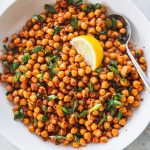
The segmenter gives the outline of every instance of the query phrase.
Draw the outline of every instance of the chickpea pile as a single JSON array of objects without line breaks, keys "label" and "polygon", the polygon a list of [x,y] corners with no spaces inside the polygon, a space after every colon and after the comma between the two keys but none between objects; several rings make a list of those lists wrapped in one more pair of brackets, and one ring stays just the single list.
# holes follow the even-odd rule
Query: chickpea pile
[{"label": "chickpea pile", "polygon": [[[125,46],[122,41],[126,35],[127,30],[121,20],[109,20],[106,15],[106,8],[99,4],[93,5],[79,2],[74,4],[73,1],[60,0],[55,3],[57,4],[53,7],[47,4],[45,6],[46,11],[39,15],[35,15],[32,19],[28,20],[26,24],[18,34],[13,34],[10,40],[6,39],[4,41],[7,45],[1,57],[1,60],[4,67],[1,77],[1,82],[7,82],[7,99],[14,104],[13,113],[14,111],[14,120],[19,119],[26,125],[31,133],[34,133],[46,141],[51,141],[57,144],[63,143],[65,145],[73,144],[71,145],[76,148],[80,146],[84,146],[91,142],[96,143],[106,143],[110,138],[119,136],[119,129],[125,125],[128,119],[132,114],[132,108],[140,105],[141,98],[140,94],[144,89],[143,84],[135,68],[125,51]],[[80,35],[88,35],[96,37],[101,44],[104,50],[104,58],[100,68],[94,71],[87,65],[82,56],[77,53],[75,49],[70,43],[71,39]],[[129,46],[133,55],[137,60],[144,71],[146,71],[146,63],[142,49],[133,49],[133,46],[130,42]]]}]

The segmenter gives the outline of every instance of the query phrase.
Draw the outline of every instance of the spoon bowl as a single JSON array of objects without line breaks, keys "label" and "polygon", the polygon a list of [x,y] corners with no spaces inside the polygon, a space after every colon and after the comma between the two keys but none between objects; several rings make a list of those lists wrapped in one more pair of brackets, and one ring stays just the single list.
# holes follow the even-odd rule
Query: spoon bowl
[{"label": "spoon bowl", "polygon": [[130,40],[132,32],[131,26],[128,20],[125,16],[118,14],[111,14],[113,15],[109,15],[108,18],[112,20],[113,18],[117,20],[121,20],[126,28],[127,30],[126,37],[125,35],[124,43],[126,46],[126,51],[132,62],[137,70],[138,73],[146,87],[150,94],[150,82],[148,78],[147,78],[145,74],[136,60],[133,56],[128,47],[128,44]]},{"label": "spoon bowl", "polygon": [[113,18],[117,20],[120,20],[122,23],[123,21],[123,23],[127,30],[127,34],[125,36],[124,43],[127,44],[128,44],[129,40],[130,42],[131,34],[132,34],[131,31],[131,26],[128,20],[125,16],[118,14],[111,14],[113,15],[109,15],[108,18],[112,20]]}]

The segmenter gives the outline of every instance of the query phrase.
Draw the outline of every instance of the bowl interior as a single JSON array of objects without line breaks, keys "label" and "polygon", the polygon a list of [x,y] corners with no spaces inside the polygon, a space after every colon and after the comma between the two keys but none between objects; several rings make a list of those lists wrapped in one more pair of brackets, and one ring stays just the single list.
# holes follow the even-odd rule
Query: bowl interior
[{"label": "bowl interior", "polygon": [[[53,149],[57,150],[64,149],[72,149],[71,147],[57,146],[53,144],[48,142],[44,142],[39,138],[29,133],[22,123],[14,121],[13,116],[11,111],[12,107],[10,103],[6,99],[6,94],[5,85],[0,84],[0,92],[1,96],[0,105],[0,117],[1,115],[0,131],[7,139],[13,143],[22,150],[29,149],[33,148],[37,150],[45,149],[43,150]],[[125,15],[130,21],[132,25],[132,39],[137,47],[143,48],[146,58],[148,66],[147,74],[150,78],[150,68],[149,70],[150,62],[150,43],[149,36],[150,34],[149,23],[136,7],[128,0],[124,1],[116,0],[115,1],[109,0],[88,0],[88,2],[93,3],[101,3],[108,6],[109,13],[113,12],[114,13],[119,13]],[[2,41],[5,37],[9,36],[13,33],[17,32],[21,29],[28,19],[34,15],[39,13],[43,11],[43,7],[45,3],[54,4],[54,1],[46,0],[35,2],[35,0],[21,0],[13,2],[15,0],[5,0],[5,5],[8,1],[12,1],[13,3],[5,12],[0,15],[0,45],[2,48]],[[121,129],[119,137],[111,139],[107,144],[90,144],[86,147],[80,149],[85,149],[89,150],[93,148],[93,146],[95,150],[101,149],[102,150],[121,150],[133,141],[145,128],[149,122],[150,108],[149,110],[150,103],[149,99],[149,95],[146,90],[142,95],[144,100],[139,108],[135,111],[133,115],[125,127]],[[2,71],[2,67],[0,67],[0,71]]]}]

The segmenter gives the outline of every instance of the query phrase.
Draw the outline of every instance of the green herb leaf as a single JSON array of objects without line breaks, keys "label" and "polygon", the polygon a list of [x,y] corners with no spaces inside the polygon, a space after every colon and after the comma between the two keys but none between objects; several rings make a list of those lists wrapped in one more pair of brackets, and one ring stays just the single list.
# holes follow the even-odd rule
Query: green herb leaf
[{"label": "green herb leaf", "polygon": [[12,49],[13,54],[19,53],[18,52],[18,47],[16,47]]},{"label": "green herb leaf", "polygon": [[102,68],[99,68],[95,70],[95,72],[100,73],[102,70]]},{"label": "green herb leaf", "polygon": [[90,11],[90,8],[88,7],[86,8],[82,8],[82,12],[83,11],[87,13],[91,12]]},{"label": "green herb leaf", "polygon": [[69,114],[69,109],[67,107],[63,106],[60,108],[67,114]]},{"label": "green herb leaf", "polygon": [[47,97],[47,100],[54,100],[58,98],[58,97],[54,95],[51,95]]},{"label": "green herb leaf", "polygon": [[57,72],[58,72],[57,68],[57,64],[58,58],[57,56],[52,56],[54,57],[50,58],[49,63],[50,73],[50,77],[51,81],[52,79]]},{"label": "green herb leaf", "polygon": [[31,54],[41,52],[43,50],[43,46],[37,46],[32,49]]},{"label": "green herb leaf", "polygon": [[34,15],[33,18],[37,21],[42,21],[40,22],[44,21],[44,18],[40,15]]},{"label": "green herb leaf", "polygon": [[37,117],[36,119],[35,117],[33,122],[37,124],[38,122]]},{"label": "green herb leaf", "polygon": [[111,59],[110,61],[110,65],[116,68],[117,70],[118,66],[117,68],[117,62]]},{"label": "green herb leaf", "polygon": [[13,92],[11,91],[7,91],[6,93],[6,97],[7,96]]},{"label": "green herb leaf", "polygon": [[110,111],[111,116],[114,116],[117,111],[118,110],[114,108],[113,107]]},{"label": "green herb leaf", "polygon": [[95,5],[91,4],[88,4],[88,7],[90,10],[95,9]]},{"label": "green herb leaf", "polygon": [[95,4],[94,8],[96,9],[94,10],[99,9],[101,8],[101,4],[97,3],[98,4]]},{"label": "green herb leaf", "polygon": [[22,73],[21,72],[17,72],[14,77],[14,81],[17,82],[18,82]]},{"label": "green herb leaf", "polygon": [[111,84],[113,88],[118,89],[119,88],[116,82],[114,81],[112,81]]},{"label": "green herb leaf", "polygon": [[58,71],[57,67],[58,69],[57,64],[57,63],[59,59],[60,58],[56,55],[49,55],[51,56],[47,58],[46,62],[48,63],[49,67],[48,67],[50,70],[50,79],[51,81],[54,76]]},{"label": "green herb leaf", "polygon": [[113,101],[113,105],[116,106],[122,106],[122,103],[120,101],[114,100]]},{"label": "green herb leaf", "polygon": [[112,18],[112,27],[115,31],[117,28],[117,20],[114,18]]},{"label": "green herb leaf", "polygon": [[37,97],[40,98],[44,97],[39,93],[37,93]]},{"label": "green herb leaf", "polygon": [[56,56],[52,56],[50,59],[50,61],[55,60],[59,57],[55,55]]},{"label": "green herb leaf", "polygon": [[88,112],[88,110],[85,110],[78,115],[79,118],[82,117],[86,116]]},{"label": "green herb leaf", "polygon": [[110,111],[113,106],[111,101],[109,101],[106,108],[106,111]]},{"label": "green herb leaf", "polygon": [[51,136],[49,137],[54,138],[58,140],[65,140],[67,138],[65,136],[55,135],[53,136]]},{"label": "green herb leaf", "polygon": [[47,109],[48,108],[44,105],[42,106],[42,110],[45,112]]},{"label": "green herb leaf", "polygon": [[98,123],[101,125],[105,122],[107,121],[107,116],[104,112],[102,120]]},{"label": "green herb leaf", "polygon": [[119,121],[122,119],[123,115],[121,111],[120,110],[117,117]]},{"label": "green herb leaf", "polygon": [[101,104],[97,104],[93,106],[89,111],[90,113],[97,110],[98,109],[103,105]]},{"label": "green herb leaf", "polygon": [[50,80],[52,80],[54,76],[57,72],[57,70],[53,69],[51,69],[50,72]]},{"label": "green herb leaf", "polygon": [[73,114],[74,118],[75,116],[76,121],[78,121],[77,116],[75,112],[76,109],[78,104],[76,100],[75,102],[74,100],[72,108],[70,109],[67,108],[67,114]]},{"label": "green herb leaf", "polygon": [[61,52],[63,47],[64,46],[60,46],[59,48],[54,50],[54,53],[57,54]]},{"label": "green herb leaf", "polygon": [[19,62],[13,62],[10,67],[10,68],[11,73],[15,73],[13,72],[18,68],[19,64]]},{"label": "green herb leaf", "polygon": [[134,89],[131,87],[128,88],[129,92],[130,92]]},{"label": "green herb leaf", "polygon": [[106,34],[108,32],[104,31],[101,31],[100,34]]},{"label": "green herb leaf", "polygon": [[54,7],[48,4],[46,4],[45,3],[44,8],[46,11],[46,12],[54,14],[55,12],[56,14],[56,11]]},{"label": "green herb leaf", "polygon": [[29,54],[25,54],[21,63],[21,64],[25,64],[29,59],[30,58]]},{"label": "green herb leaf", "polygon": [[73,113],[73,115],[76,121],[78,122],[78,117],[76,113]]},{"label": "green herb leaf", "polygon": [[116,93],[116,95],[112,98],[115,100],[120,101],[122,98],[122,94],[120,93]]},{"label": "green herb leaf", "polygon": [[23,109],[18,110],[20,111],[14,113],[14,120],[21,119],[21,120],[24,119],[25,116],[24,113]]},{"label": "green herb leaf", "polygon": [[42,119],[43,122],[46,122],[48,120],[48,116],[46,114]]},{"label": "green herb leaf", "polygon": [[42,80],[44,73],[42,72],[38,74],[37,77],[39,80]]},{"label": "green herb leaf", "polygon": [[67,2],[69,5],[74,4],[74,1],[72,0],[67,0]]},{"label": "green herb leaf", "polygon": [[[24,72],[25,72],[29,69],[25,66],[20,66],[20,69]],[[26,74],[25,73],[25,75],[26,75]]]},{"label": "green herb leaf", "polygon": [[46,50],[45,53],[47,56],[51,55],[51,52],[48,50]]},{"label": "green herb leaf", "polygon": [[114,67],[109,65],[108,68],[109,70],[117,74],[119,74],[119,71]]},{"label": "green herb leaf", "polygon": [[122,106],[122,103],[121,102],[117,100],[111,99],[111,101],[110,99],[106,108],[107,111],[109,111],[116,106]]},{"label": "green herb leaf", "polygon": [[58,70],[57,68],[53,68],[52,71],[53,75],[57,74]]},{"label": "green herb leaf", "polygon": [[121,44],[125,43],[126,39],[126,37],[122,35],[120,35],[118,39],[120,43],[123,43]]},{"label": "green herb leaf", "polygon": [[90,92],[94,92],[94,86],[91,82],[90,84],[90,88],[89,86],[90,90]]},{"label": "green herb leaf", "polygon": [[3,47],[7,54],[8,50],[8,47],[5,45],[3,45]]},{"label": "green herb leaf", "polygon": [[135,57],[138,58],[140,57],[139,51],[138,53],[136,50],[135,55]]},{"label": "green herb leaf", "polygon": [[54,34],[59,34],[59,33],[61,30],[60,26],[56,25],[58,26],[55,26],[54,30]]},{"label": "green herb leaf", "polygon": [[122,94],[120,93],[116,93],[116,95],[118,98],[118,100],[121,100],[122,98]]},{"label": "green herb leaf", "polygon": [[75,2],[74,1],[74,5],[75,7],[79,7],[83,2],[83,0],[79,0]]},{"label": "green herb leaf", "polygon": [[75,91],[80,92],[84,89],[81,87],[77,87],[76,86]]},{"label": "green herb leaf", "polygon": [[74,16],[71,20],[71,25],[76,29],[78,26],[78,22],[77,18],[74,18]]},{"label": "green herb leaf", "polygon": [[76,143],[80,144],[80,142],[79,138],[75,135],[74,134],[74,139]]},{"label": "green herb leaf", "polygon": [[110,19],[106,19],[105,23],[107,28],[110,29],[112,26],[112,21]]},{"label": "green herb leaf", "polygon": [[3,65],[9,68],[10,67],[8,61],[3,61],[3,63],[2,61]]},{"label": "green herb leaf", "polygon": [[77,101],[74,101],[73,107],[72,111],[73,109],[73,113],[74,113],[77,107]]}]

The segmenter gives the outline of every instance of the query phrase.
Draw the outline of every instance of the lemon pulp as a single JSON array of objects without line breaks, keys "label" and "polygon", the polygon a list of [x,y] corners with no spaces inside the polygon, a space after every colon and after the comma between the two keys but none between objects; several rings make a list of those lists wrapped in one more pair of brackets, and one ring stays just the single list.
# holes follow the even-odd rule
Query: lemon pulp
[{"label": "lemon pulp", "polygon": [[100,66],[103,59],[104,54],[103,49],[99,41],[95,38],[91,36],[85,35],[81,36],[79,36],[72,39],[71,43],[76,49],[79,54],[82,55],[82,56],[85,60],[88,65],[91,66],[92,70],[94,70],[98,68]]}]

